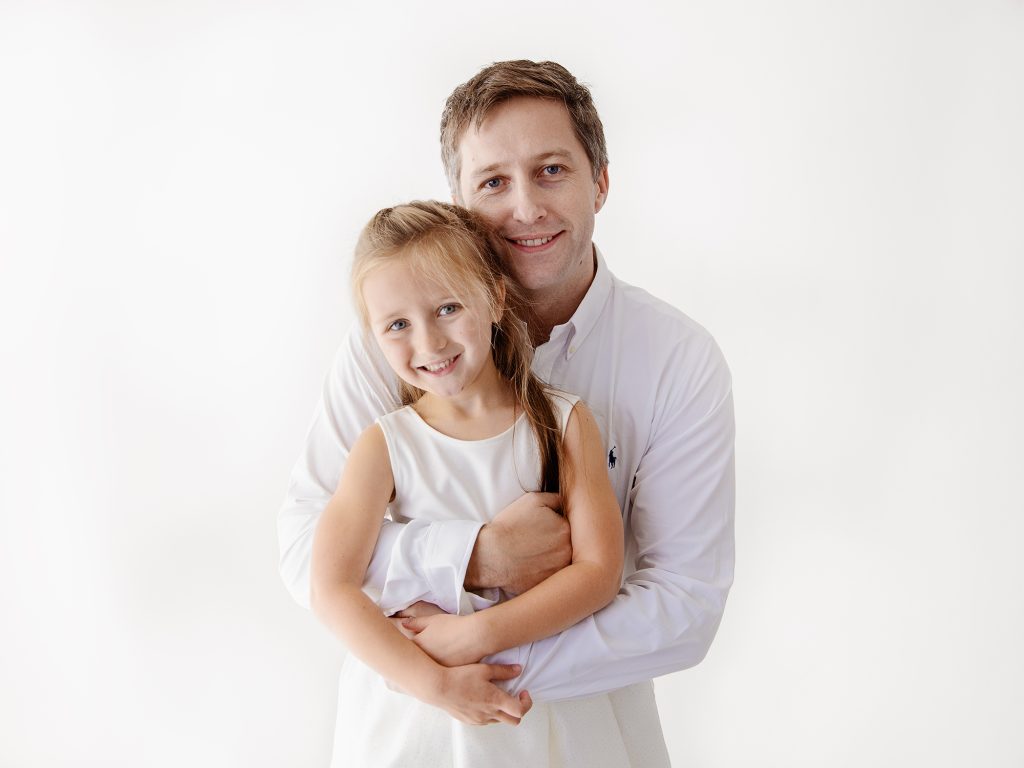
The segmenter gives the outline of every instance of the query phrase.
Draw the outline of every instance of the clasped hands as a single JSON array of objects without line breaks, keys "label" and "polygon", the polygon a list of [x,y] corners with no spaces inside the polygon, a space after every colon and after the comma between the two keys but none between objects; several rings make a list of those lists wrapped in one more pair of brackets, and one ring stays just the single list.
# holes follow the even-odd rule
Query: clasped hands
[{"label": "clasped hands", "polygon": [[[559,503],[557,494],[527,493],[512,503],[480,529],[467,571],[465,585],[467,589],[501,588],[506,594],[515,595],[526,591],[570,563],[572,554],[568,522],[556,512]],[[461,616],[447,614],[434,604],[421,601],[394,615],[391,620],[399,630],[439,663],[451,669],[454,678],[463,679],[468,675],[479,676],[481,666],[491,677],[484,682],[493,690],[483,690],[487,698],[508,697],[503,707],[504,711],[480,720],[460,716],[466,722],[505,722],[516,725],[533,704],[527,692],[521,692],[517,702],[495,686],[493,681],[510,679],[520,673],[518,666],[478,664],[483,657],[500,649],[500,638],[489,638],[484,613]],[[474,709],[471,699],[480,695],[479,681],[473,686],[454,685],[448,692],[445,709],[452,713]]]}]

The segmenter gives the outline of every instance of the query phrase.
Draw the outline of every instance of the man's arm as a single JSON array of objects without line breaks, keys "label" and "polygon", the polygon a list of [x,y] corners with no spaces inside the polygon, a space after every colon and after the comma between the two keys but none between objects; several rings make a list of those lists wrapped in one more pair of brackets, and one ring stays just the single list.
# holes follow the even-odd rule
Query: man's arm
[{"label": "man's arm", "polygon": [[[536,701],[576,698],[603,692],[696,665],[704,658],[717,630],[734,573],[734,421],[730,374],[717,346],[709,339],[698,369],[685,371],[692,387],[675,386],[665,400],[650,443],[637,471],[628,509],[630,536],[635,549],[637,571],[628,577],[616,598],[609,606],[558,635],[493,657],[487,660],[523,664],[524,672],[511,686],[513,690],[529,690]],[[683,378],[679,362],[669,366],[665,379]]]}]

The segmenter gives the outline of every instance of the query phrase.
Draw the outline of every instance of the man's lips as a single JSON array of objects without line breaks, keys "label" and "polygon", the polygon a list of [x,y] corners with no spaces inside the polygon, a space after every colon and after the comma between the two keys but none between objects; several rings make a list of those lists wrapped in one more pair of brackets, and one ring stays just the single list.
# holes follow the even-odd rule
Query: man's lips
[{"label": "man's lips", "polygon": [[551,234],[530,234],[525,236],[515,237],[506,237],[507,241],[518,250],[529,253],[541,251],[549,247],[560,238],[563,232],[558,232]]}]

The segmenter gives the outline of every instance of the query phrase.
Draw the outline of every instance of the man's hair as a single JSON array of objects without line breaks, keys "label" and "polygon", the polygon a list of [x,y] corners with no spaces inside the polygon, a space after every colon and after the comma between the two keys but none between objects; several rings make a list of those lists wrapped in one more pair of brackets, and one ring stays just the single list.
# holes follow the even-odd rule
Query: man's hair
[{"label": "man's hair", "polygon": [[589,89],[558,63],[547,61],[514,60],[494,63],[454,90],[447,100],[442,116],[440,133],[442,159],[453,195],[458,199],[459,175],[461,171],[458,144],[464,132],[472,125],[478,128],[493,108],[511,99],[522,96],[553,100],[564,104],[568,112],[575,134],[586,151],[595,181],[609,161],[603,128]]}]

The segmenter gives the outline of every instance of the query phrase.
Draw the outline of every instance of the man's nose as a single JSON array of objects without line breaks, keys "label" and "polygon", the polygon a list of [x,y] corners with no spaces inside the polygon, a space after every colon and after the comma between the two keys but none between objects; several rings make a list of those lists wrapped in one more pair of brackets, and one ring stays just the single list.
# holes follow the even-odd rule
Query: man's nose
[{"label": "man's nose", "polygon": [[513,193],[513,215],[516,221],[523,223],[530,224],[542,219],[546,214],[540,190],[536,189],[531,183],[520,183],[515,186]]}]

